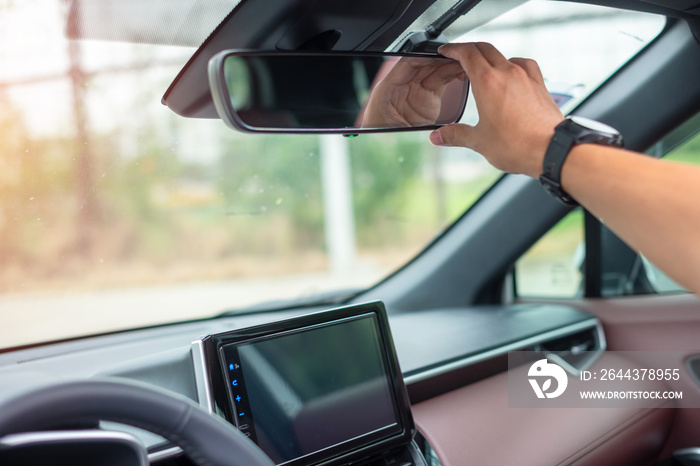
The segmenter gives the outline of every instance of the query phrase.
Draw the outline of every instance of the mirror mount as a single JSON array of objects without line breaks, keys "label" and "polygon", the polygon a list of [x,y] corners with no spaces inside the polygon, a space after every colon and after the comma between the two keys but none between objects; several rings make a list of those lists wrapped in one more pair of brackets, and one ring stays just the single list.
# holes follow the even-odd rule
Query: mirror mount
[{"label": "mirror mount", "polygon": [[319,33],[307,40],[296,48],[297,51],[331,51],[341,38],[342,32],[336,29],[330,29]]},{"label": "mirror mount", "polygon": [[437,50],[442,45],[448,43],[448,40],[441,34],[435,36],[426,31],[419,31],[411,34],[397,47],[400,53],[413,53],[438,54]]}]

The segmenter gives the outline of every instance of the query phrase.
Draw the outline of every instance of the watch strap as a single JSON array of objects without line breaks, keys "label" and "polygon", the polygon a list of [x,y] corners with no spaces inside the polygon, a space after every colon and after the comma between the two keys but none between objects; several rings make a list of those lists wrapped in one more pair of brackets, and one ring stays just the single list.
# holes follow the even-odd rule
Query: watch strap
[{"label": "watch strap", "polygon": [[576,137],[567,131],[559,131],[560,127],[569,123],[565,120],[555,127],[555,132],[545,154],[543,164],[543,171],[539,179],[544,189],[551,195],[555,197],[565,204],[570,205],[578,205],[578,203],[567,193],[562,189],[561,180],[561,173],[564,162],[576,141]]},{"label": "watch strap", "polygon": [[623,147],[623,139],[621,134],[613,128],[599,122],[576,116],[569,116],[556,126],[554,134],[546,151],[543,162],[543,170],[539,180],[547,192],[567,205],[578,205],[577,201],[563,190],[561,182],[561,172],[564,163],[574,145],[588,143],[617,147]]}]

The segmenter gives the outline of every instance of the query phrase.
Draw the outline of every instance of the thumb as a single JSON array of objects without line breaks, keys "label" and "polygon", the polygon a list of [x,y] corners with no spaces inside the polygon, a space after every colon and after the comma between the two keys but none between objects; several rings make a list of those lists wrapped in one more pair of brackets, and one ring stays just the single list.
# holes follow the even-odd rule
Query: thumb
[{"label": "thumb", "polygon": [[474,127],[466,124],[449,124],[441,127],[431,133],[429,137],[430,142],[434,145],[441,146],[455,146],[472,148],[471,142]]}]

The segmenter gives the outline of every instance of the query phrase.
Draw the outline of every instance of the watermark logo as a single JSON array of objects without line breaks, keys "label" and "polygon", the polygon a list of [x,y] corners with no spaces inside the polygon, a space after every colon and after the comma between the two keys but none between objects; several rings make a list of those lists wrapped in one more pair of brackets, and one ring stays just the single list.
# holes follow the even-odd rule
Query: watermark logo
[{"label": "watermark logo", "polygon": [[584,351],[577,353],[576,358],[561,359],[557,353],[547,353],[543,349],[539,351],[508,351],[508,407],[513,408],[538,408],[542,409],[563,408],[630,408],[638,409],[675,407],[680,408],[700,408],[700,397],[683,396],[683,388],[691,385],[686,365],[687,353],[672,351],[635,351],[631,352],[595,351]]},{"label": "watermark logo", "polygon": [[[566,372],[559,366],[553,363],[549,363],[547,359],[540,359],[531,366],[528,372],[528,377],[536,377],[528,380],[538,398],[556,398],[563,394],[567,387],[568,379]],[[556,390],[550,391],[553,378],[557,383]],[[537,378],[545,380],[541,386]]]}]

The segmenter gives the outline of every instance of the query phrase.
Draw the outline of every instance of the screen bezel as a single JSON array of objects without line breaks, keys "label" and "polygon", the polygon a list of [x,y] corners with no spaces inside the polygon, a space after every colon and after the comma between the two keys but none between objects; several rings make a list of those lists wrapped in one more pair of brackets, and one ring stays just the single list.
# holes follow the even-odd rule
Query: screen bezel
[{"label": "screen bezel", "polygon": [[231,424],[236,425],[233,413],[233,404],[227,380],[227,370],[223,356],[222,347],[233,344],[237,345],[254,342],[334,324],[372,314],[377,324],[379,337],[378,345],[387,373],[387,380],[397,423],[280,464],[287,466],[317,464],[332,465],[375,454],[407,444],[412,440],[415,431],[410,409],[410,403],[399,365],[384,306],[380,301],[334,309],[215,335],[203,339],[212,371],[217,373],[210,373],[214,401],[217,411]]}]

